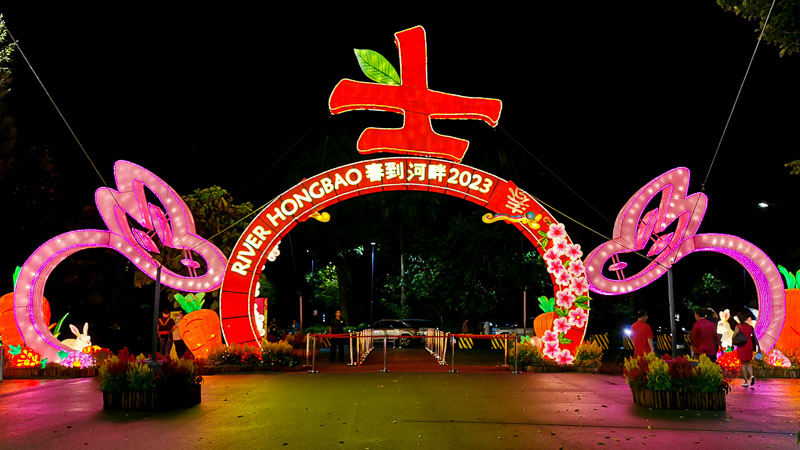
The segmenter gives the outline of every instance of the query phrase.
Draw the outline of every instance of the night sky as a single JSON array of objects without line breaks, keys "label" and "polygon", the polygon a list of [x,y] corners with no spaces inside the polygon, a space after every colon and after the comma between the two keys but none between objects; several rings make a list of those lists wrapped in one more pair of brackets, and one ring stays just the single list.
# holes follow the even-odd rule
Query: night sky
[{"label": "night sky", "polygon": [[[637,2],[594,9],[564,1],[522,10],[504,6],[447,14],[423,11],[389,13],[363,9],[345,12],[295,7],[287,13],[233,6],[171,8],[137,3],[135,7],[1,7],[7,25],[107,182],[113,182],[112,163],[123,158],[147,167],[182,193],[217,183],[230,191],[236,200],[262,205],[291,186],[285,171],[328,136],[347,134],[356,137],[365,126],[399,126],[399,114],[355,111],[331,117],[326,107],[329,94],[341,77],[367,81],[358,66],[352,48],[377,50],[399,68],[393,33],[418,25],[427,28],[429,88],[461,95],[502,99],[503,109],[497,130],[477,121],[433,122],[435,130],[472,141],[463,163],[481,167],[503,147],[515,160],[500,174],[553,207],[572,237],[587,253],[605,240],[584,226],[609,237],[618,210],[644,184],[669,169],[684,165],[692,171],[691,192],[699,191],[708,171],[709,210],[699,232],[732,233],[761,247],[777,263],[800,269],[796,225],[799,180],[783,164],[799,158],[800,56],[780,58],[776,46],[761,45],[713,168],[712,159],[756,42],[755,25],[724,12],[712,1],[684,1],[668,3]],[[14,211],[6,212],[2,232],[10,244],[0,257],[0,274],[9,274],[49,237],[66,232],[102,183],[50,104],[20,54],[14,54],[12,93],[5,97],[18,129],[18,145],[47,148],[60,176],[60,219],[44,225]],[[722,255],[691,256],[677,265],[726,264]],[[319,173],[323,167],[301,167],[295,182]],[[765,212],[755,205],[761,200],[771,205]]]}]

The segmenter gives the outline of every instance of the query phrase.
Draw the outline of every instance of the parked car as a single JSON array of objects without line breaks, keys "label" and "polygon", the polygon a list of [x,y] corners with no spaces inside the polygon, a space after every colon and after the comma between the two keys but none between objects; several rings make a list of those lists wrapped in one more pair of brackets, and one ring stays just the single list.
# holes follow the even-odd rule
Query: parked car
[{"label": "parked car", "polygon": [[432,320],[426,319],[401,319],[401,321],[410,325],[415,329],[415,335],[425,335],[428,329],[435,329],[437,328]]},{"label": "parked car", "polygon": [[515,334],[519,336],[526,335],[535,335],[533,327],[533,321],[535,318],[535,316],[528,319],[527,327],[523,328],[522,320],[511,323],[507,323],[502,325],[496,324],[492,327],[492,334]]},{"label": "parked car", "polygon": [[399,343],[399,347],[409,347],[412,343],[412,336],[416,336],[416,331],[414,327],[407,322],[396,319],[384,319],[374,323],[370,328],[373,330],[373,335],[375,340],[375,344],[382,344],[384,334],[396,347]]}]

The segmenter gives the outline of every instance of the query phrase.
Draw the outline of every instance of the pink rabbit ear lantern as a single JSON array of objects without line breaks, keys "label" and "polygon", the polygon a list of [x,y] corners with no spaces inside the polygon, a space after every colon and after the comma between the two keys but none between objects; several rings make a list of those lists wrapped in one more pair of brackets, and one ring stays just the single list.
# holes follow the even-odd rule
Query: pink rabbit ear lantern
[{"label": "pink rabbit ear lantern", "polygon": [[[162,246],[183,250],[187,256],[184,260],[190,276],[184,276],[162,267],[161,284],[188,292],[210,291],[220,286],[227,259],[217,247],[196,234],[193,217],[182,199],[168,184],[143,167],[126,161],[119,161],[114,165],[116,189],[102,187],[97,190],[95,197],[98,210],[108,230],[91,229],[67,232],[46,242],[31,255],[21,269],[14,292],[14,316],[25,344],[48,361],[59,362],[63,358],[58,354],[74,350],[55,339],[49,331],[43,308],[43,293],[48,276],[64,259],[81,250],[89,248],[105,248],[114,250],[128,259],[147,275],[155,279],[159,264],[150,253],[159,253],[159,246],[152,238],[157,237]],[[205,261],[205,273],[199,274],[194,255]],[[147,192],[159,199],[161,206],[148,203]]]},{"label": "pink rabbit ear lantern", "polygon": [[[708,204],[708,198],[702,193],[688,194],[690,169],[679,167],[663,174],[651,181],[636,192],[620,211],[615,222],[612,239],[593,250],[585,259],[587,279],[593,292],[609,295],[624,294],[643,288],[662,276],[672,265],[693,252],[702,251],[721,253],[734,259],[742,265],[752,277],[757,291],[760,314],[754,331],[764,351],[772,349],[781,333],[784,323],[786,307],[785,295],[779,271],[766,254],[754,245],[738,237],[724,234],[697,234]],[[623,256],[635,252],[645,252],[652,262],[633,275],[625,272],[627,264]],[[659,206],[649,211],[644,211],[648,204],[660,196]],[[675,224],[675,232],[667,232],[667,228]]]}]

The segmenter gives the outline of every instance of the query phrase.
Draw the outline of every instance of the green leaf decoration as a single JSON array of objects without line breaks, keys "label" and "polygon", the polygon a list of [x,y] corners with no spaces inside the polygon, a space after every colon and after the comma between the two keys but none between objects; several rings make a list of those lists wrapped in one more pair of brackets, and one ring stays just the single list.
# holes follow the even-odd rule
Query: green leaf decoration
[{"label": "green leaf decoration", "polygon": [[21,272],[21,267],[17,265],[13,275],[13,288],[15,289],[17,280],[20,272]]},{"label": "green leaf decoration", "polygon": [[592,309],[585,303],[577,303],[576,301],[576,305],[580,308],[581,308],[585,311],[588,311]]},{"label": "green leaf decoration", "polygon": [[549,299],[545,296],[541,296],[538,298],[540,309],[545,313],[552,312],[554,311],[555,299],[550,297]]},{"label": "green leaf decoration", "polygon": [[196,294],[189,294],[185,296],[179,294],[175,294],[175,298],[178,302],[182,308],[187,314],[201,309],[204,302],[205,293],[201,292]]},{"label": "green leaf decoration", "polygon": [[542,248],[546,248],[549,242],[549,239],[545,237],[546,238],[544,238],[540,240],[540,245],[541,243]]},{"label": "green leaf decoration", "polygon": [[784,277],[786,279],[787,289],[795,289],[797,284],[795,275],[791,274],[784,266],[778,265],[777,267]]},{"label": "green leaf decoration", "polygon": [[17,346],[11,345],[9,345],[9,354],[14,355],[19,355],[21,352],[21,345],[15,345]]},{"label": "green leaf decoration", "polygon": [[41,369],[45,369],[47,364],[48,360],[47,358],[43,358],[41,361],[41,365],[40,367]]},{"label": "green leaf decoration", "polygon": [[561,344],[571,344],[572,342],[572,340],[567,338],[559,338],[560,345]]},{"label": "green leaf decoration", "polygon": [[69,313],[68,311],[58,322],[57,325],[54,330],[54,337],[56,337],[60,334],[60,330],[65,320]]},{"label": "green leaf decoration", "polygon": [[57,352],[57,353],[59,357],[63,359],[67,357],[68,356],[68,352],[62,349]]},{"label": "green leaf decoration", "polygon": [[372,50],[363,49],[354,49],[359,65],[366,76],[372,80],[380,84],[391,85],[400,85],[401,81],[400,77],[395,69],[389,61],[380,54]]},{"label": "green leaf decoration", "polygon": [[566,310],[559,308],[557,309],[555,309],[555,313],[556,313],[558,317],[564,317],[568,314]]}]

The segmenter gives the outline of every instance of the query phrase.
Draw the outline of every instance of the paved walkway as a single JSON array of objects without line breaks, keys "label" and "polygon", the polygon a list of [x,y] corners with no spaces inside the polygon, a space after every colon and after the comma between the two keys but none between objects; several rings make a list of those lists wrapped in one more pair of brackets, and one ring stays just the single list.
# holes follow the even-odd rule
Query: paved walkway
[{"label": "paved walkway", "polygon": [[716,412],[651,410],[634,405],[624,379],[617,375],[567,373],[549,374],[394,372],[252,374],[206,376],[202,404],[188,409],[165,412],[103,411],[98,379],[50,380],[6,380],[0,383],[0,449],[91,448],[180,449],[184,448],[345,449],[512,449],[655,448],[662,449],[717,448],[778,449],[797,448],[797,432],[800,427],[800,380],[760,380],[753,391],[736,386],[728,398],[728,411]]}]

